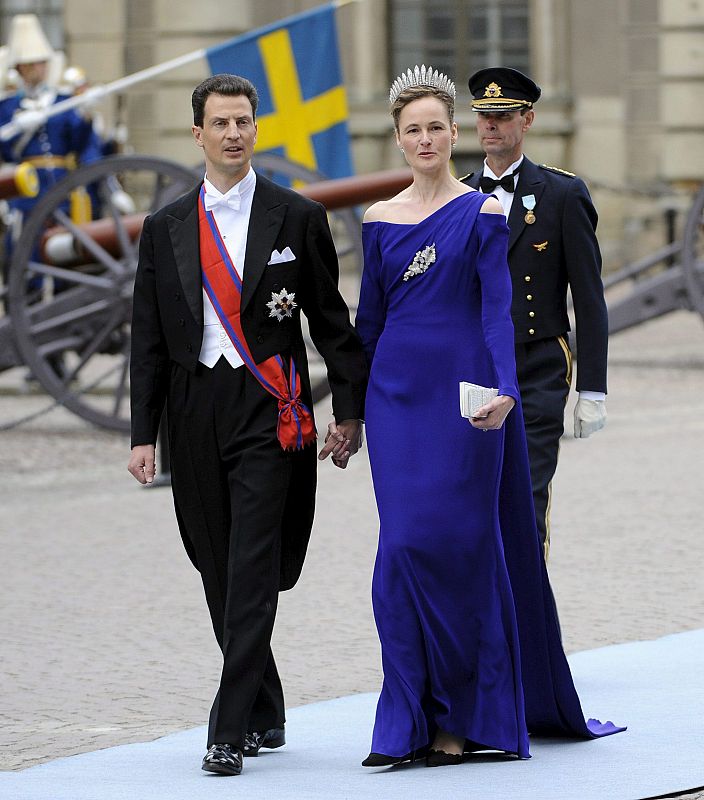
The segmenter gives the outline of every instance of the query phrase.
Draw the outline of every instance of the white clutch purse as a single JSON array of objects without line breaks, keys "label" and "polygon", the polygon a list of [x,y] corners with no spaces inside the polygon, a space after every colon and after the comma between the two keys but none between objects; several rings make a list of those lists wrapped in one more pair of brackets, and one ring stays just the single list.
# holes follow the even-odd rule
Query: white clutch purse
[{"label": "white clutch purse", "polygon": [[468,382],[459,382],[460,410],[462,417],[471,418],[477,410],[498,395],[498,389],[483,386]]}]

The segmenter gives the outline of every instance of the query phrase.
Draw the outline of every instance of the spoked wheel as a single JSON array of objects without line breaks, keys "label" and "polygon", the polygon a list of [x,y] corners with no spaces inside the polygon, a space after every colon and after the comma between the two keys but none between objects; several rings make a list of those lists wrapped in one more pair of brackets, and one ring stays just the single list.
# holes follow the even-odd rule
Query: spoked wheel
[{"label": "spoked wheel", "polygon": [[[143,156],[114,156],[75,170],[44,195],[27,220],[11,261],[8,294],[9,311],[20,355],[42,386],[68,409],[90,422],[117,431],[129,431],[129,365],[131,302],[138,255],[138,241],[144,217],[189,190],[200,178],[189,169],[165,160]],[[69,211],[71,197],[91,198],[102,219],[83,225],[72,221]]]},{"label": "spoked wheel", "polygon": [[684,233],[682,259],[685,281],[688,293],[688,298],[693,308],[704,318],[704,185],[695,197],[692,207],[688,215]]},{"label": "spoked wheel", "polygon": [[[355,209],[349,207],[328,211],[328,218],[335,245],[340,268],[340,289],[351,307],[355,306],[358,298],[363,259],[361,235],[361,221]],[[325,175],[279,156],[267,154],[254,157],[253,162],[255,170],[277,182],[290,182],[293,188],[299,188],[303,185],[327,180]],[[312,344],[310,338],[306,335],[306,342],[310,366],[313,400],[315,404],[324,398],[330,391],[322,359]]]}]

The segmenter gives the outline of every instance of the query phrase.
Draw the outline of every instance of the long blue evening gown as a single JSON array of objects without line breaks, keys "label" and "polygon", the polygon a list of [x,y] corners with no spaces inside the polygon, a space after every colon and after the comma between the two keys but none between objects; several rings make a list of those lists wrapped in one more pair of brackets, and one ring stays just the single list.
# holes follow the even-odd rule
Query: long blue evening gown
[{"label": "long blue evening gown", "polygon": [[[380,535],[372,589],[374,613],[381,643],[384,678],[373,731],[372,752],[399,757],[430,744],[438,727],[485,747],[529,758],[528,732],[581,737],[602,736],[622,730],[609,723],[585,722],[561,643],[553,601],[535,525],[524,431],[515,371],[510,282],[507,261],[508,229],[503,215],[479,213],[486,196],[473,192],[458,196],[417,224],[373,222],[363,224],[365,262],[356,324],[371,366],[365,420],[374,487],[380,518]],[[476,431],[459,413],[459,382],[463,380],[497,388],[517,401],[501,431]],[[436,258],[425,272],[403,279],[416,254],[433,244]]]}]

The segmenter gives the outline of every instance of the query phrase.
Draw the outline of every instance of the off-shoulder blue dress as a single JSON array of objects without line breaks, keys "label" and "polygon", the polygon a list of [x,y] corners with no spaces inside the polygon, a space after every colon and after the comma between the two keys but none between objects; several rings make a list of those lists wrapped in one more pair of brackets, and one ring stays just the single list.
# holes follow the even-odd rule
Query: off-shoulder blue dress
[{"label": "off-shoulder blue dress", "polygon": [[[400,757],[431,743],[437,726],[478,745],[529,758],[528,732],[590,738],[622,730],[584,717],[561,644],[557,620],[534,518],[525,436],[515,370],[510,280],[507,262],[508,227],[502,214],[479,213],[486,196],[473,191],[455,198],[416,225],[374,222],[363,224],[364,268],[356,324],[371,366],[365,418],[374,489],[380,517],[380,534],[372,588],[374,614],[381,643],[384,680],[378,703],[371,752]],[[473,428],[459,412],[459,381],[496,387],[517,401],[501,430],[485,432]],[[408,276],[415,255],[432,250],[436,258],[425,271]]]}]

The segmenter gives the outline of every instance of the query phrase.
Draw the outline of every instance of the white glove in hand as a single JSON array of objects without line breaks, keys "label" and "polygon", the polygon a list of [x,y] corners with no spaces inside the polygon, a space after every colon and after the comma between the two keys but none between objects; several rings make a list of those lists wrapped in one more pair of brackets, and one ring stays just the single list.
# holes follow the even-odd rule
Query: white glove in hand
[{"label": "white glove in hand", "polygon": [[604,427],[606,420],[606,402],[602,401],[580,398],[577,402],[574,411],[574,438],[587,438]]},{"label": "white glove in hand", "polygon": [[21,111],[13,115],[12,122],[18,132],[22,132],[40,127],[43,125],[46,119],[46,114],[41,110],[30,109]]}]

